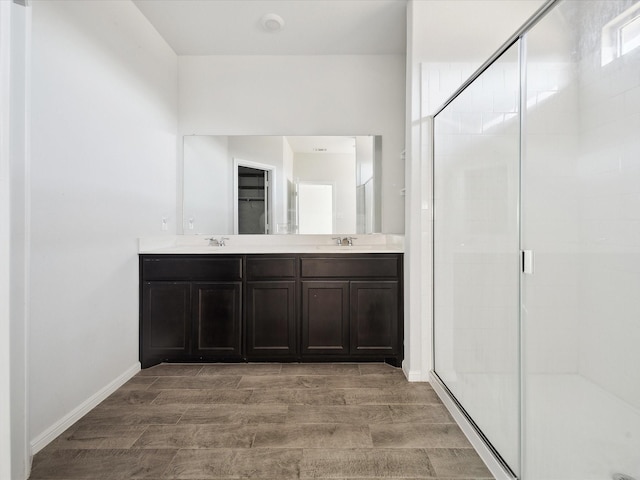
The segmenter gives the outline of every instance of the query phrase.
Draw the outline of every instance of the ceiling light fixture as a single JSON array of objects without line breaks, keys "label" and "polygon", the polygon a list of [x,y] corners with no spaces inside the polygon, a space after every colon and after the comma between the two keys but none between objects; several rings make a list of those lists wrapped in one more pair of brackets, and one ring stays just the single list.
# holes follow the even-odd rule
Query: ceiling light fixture
[{"label": "ceiling light fixture", "polygon": [[284,26],[284,22],[283,18],[276,14],[271,13],[263,16],[260,21],[262,26],[266,31],[271,32],[276,32],[281,30]]}]

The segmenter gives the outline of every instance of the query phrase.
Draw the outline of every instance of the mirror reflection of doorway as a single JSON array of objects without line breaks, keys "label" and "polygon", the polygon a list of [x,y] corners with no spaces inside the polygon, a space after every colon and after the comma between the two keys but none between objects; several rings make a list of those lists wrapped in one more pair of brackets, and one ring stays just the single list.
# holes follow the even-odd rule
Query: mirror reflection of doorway
[{"label": "mirror reflection of doorway", "polygon": [[262,234],[269,233],[269,197],[268,193],[269,185],[269,171],[238,165],[237,170],[237,196],[238,234]]},{"label": "mirror reflection of doorway", "polygon": [[332,234],[334,229],[334,188],[333,184],[308,183],[298,183],[298,233],[303,234]]}]

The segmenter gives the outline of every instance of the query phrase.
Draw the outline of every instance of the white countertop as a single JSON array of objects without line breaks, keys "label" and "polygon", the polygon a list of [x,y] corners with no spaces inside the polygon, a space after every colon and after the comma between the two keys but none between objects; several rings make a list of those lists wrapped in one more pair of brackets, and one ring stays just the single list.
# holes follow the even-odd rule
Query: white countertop
[{"label": "white countertop", "polygon": [[353,246],[337,246],[331,235],[225,235],[226,241],[226,246],[208,246],[208,237],[222,238],[222,235],[182,235],[139,238],[139,253],[144,254],[284,254],[312,253],[317,254],[328,253],[404,253],[404,237],[399,235],[371,234],[357,236],[353,241]]}]

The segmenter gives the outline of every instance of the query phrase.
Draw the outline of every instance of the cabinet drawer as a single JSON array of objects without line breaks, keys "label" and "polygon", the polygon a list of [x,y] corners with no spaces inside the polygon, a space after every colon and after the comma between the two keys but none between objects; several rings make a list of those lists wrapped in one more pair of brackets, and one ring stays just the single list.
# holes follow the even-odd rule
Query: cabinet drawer
[{"label": "cabinet drawer", "polygon": [[383,257],[376,255],[375,257],[371,256],[363,257],[305,257],[301,258],[301,277],[314,277],[318,278],[331,277],[398,277],[400,273],[400,264],[398,256],[388,256]]},{"label": "cabinet drawer", "polygon": [[246,274],[248,280],[258,280],[272,278],[295,278],[296,274],[296,266],[295,257],[274,257],[252,256],[247,258],[246,263]]},{"label": "cabinet drawer", "polygon": [[187,280],[198,281],[240,280],[242,276],[242,257],[214,256],[186,256],[182,255],[177,257],[165,256],[141,256],[142,281],[183,281]]}]

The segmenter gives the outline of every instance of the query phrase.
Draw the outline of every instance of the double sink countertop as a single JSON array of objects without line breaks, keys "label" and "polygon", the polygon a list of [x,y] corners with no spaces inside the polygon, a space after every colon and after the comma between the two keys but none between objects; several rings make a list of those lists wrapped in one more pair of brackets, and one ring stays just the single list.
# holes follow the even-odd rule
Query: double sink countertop
[{"label": "double sink countertop", "polygon": [[[360,234],[352,236],[353,240],[353,246],[346,246],[338,245],[334,237],[348,238],[352,235],[297,235],[171,235],[140,238],[138,253],[143,254],[286,254],[309,253],[317,254],[330,253],[404,253],[404,236],[391,234]],[[225,246],[210,246],[208,238],[225,239]]]}]

